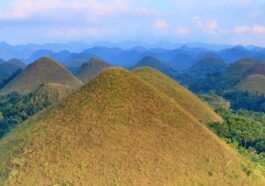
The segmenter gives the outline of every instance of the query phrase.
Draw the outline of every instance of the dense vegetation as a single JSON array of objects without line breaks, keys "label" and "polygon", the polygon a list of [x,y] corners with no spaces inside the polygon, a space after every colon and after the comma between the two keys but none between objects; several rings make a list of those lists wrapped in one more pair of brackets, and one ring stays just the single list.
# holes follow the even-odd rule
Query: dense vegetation
[{"label": "dense vegetation", "polygon": [[208,124],[209,128],[213,130],[217,135],[224,139],[229,143],[236,147],[240,153],[250,158],[254,163],[263,165],[264,175],[265,173],[265,113],[249,112],[251,111],[241,110],[236,112],[231,110],[218,110],[218,113],[222,115],[224,119],[224,123],[212,123]]},{"label": "dense vegetation", "polygon": [[69,94],[71,89],[58,84],[47,84],[41,86],[34,92],[27,95],[23,96],[17,94],[13,94],[5,96],[0,97],[0,138],[8,132],[13,128],[33,115],[42,110],[50,105],[67,96],[68,92]]}]

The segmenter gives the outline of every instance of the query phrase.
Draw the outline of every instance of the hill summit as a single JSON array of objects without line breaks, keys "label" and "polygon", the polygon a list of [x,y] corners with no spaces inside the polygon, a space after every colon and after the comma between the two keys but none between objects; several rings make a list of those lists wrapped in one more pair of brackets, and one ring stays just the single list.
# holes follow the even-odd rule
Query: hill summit
[{"label": "hill summit", "polygon": [[90,59],[88,63],[83,64],[77,75],[77,77],[81,80],[86,83],[90,81],[93,78],[99,73],[103,71],[105,69],[111,66],[111,65],[104,61],[98,58],[94,58],[94,57]]},{"label": "hill summit", "polygon": [[191,73],[195,75],[205,75],[211,73],[223,72],[227,67],[226,63],[220,58],[218,57],[212,56],[210,57],[206,57],[202,59],[195,64],[189,69],[189,73]]},{"label": "hill summit", "polygon": [[136,69],[134,68],[146,67],[150,67],[155,69],[175,79],[178,74],[178,72],[176,71],[168,65],[160,60],[152,56],[146,56],[137,63],[133,68]]},{"label": "hill summit", "polygon": [[263,179],[254,173],[250,176],[244,171],[237,153],[214,135],[181,107],[176,100],[163,93],[150,84],[128,71],[117,68],[110,68],[105,70],[97,76],[89,83],[78,90],[60,104],[32,118],[15,129],[0,141],[0,181],[4,184],[11,185],[197,185],[264,185]]},{"label": "hill summit", "polygon": [[5,86],[4,88],[0,90],[0,94],[8,94],[14,92],[18,93],[19,94],[27,94],[34,91],[35,90],[42,84],[51,83],[56,83],[71,87],[78,87],[82,85],[82,82],[79,80],[74,76],[60,64],[50,58],[44,57],[43,57],[28,66]]}]

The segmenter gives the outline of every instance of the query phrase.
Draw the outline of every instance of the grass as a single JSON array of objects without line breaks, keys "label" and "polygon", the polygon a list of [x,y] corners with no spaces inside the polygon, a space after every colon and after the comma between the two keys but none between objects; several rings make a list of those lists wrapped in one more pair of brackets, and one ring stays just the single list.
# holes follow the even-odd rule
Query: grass
[{"label": "grass", "polygon": [[239,83],[235,88],[236,89],[241,91],[245,91],[254,94],[261,95],[265,95],[265,76],[261,75],[250,75]]},{"label": "grass", "polygon": [[[175,100],[132,73],[118,68],[110,68],[103,72],[86,85],[71,95],[59,105],[41,113],[21,125],[0,141],[0,177],[3,183],[10,185],[56,185],[60,184],[81,185],[223,185],[264,185],[263,177],[256,174],[247,175],[241,165],[241,159],[235,151],[214,135],[196,119],[177,104]],[[19,167],[14,160],[19,160]]]},{"label": "grass", "polygon": [[5,95],[14,92],[16,92],[23,95],[32,92],[38,88],[41,84],[52,83],[56,83],[64,85],[71,87],[78,87],[82,85],[82,82],[79,80],[62,66],[58,63],[49,58],[44,57],[40,59],[27,67],[19,74],[12,80],[2,89],[0,90],[0,94]]},{"label": "grass", "polygon": [[222,121],[222,118],[211,109],[206,103],[202,101],[196,96],[188,90],[180,85],[175,81],[171,79],[163,74],[150,68],[139,68],[135,70],[133,72],[147,82],[151,84],[156,88],[162,92],[166,94],[172,98],[184,109],[192,115],[197,119],[201,121],[206,123],[216,121],[216,122],[221,121]]}]

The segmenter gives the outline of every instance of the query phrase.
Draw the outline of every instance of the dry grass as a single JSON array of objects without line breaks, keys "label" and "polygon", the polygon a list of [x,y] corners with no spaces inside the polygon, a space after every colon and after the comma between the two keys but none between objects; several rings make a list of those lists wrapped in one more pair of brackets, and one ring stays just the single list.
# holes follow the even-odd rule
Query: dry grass
[{"label": "dry grass", "polygon": [[245,91],[254,94],[261,95],[261,94],[265,95],[265,76],[261,75],[250,75],[239,83],[239,84],[234,88],[241,91]]},{"label": "dry grass", "polygon": [[8,94],[14,92],[16,92],[20,94],[27,94],[34,91],[35,90],[42,84],[51,83],[57,83],[71,87],[78,87],[82,85],[82,82],[79,80],[62,66],[58,63],[49,58],[44,57],[40,59],[27,67],[16,77],[10,82],[2,89],[1,88],[0,94]]},{"label": "dry grass", "polygon": [[222,121],[222,118],[213,111],[209,106],[188,90],[180,85],[175,81],[171,79],[163,74],[157,71],[150,68],[140,68],[133,71],[134,73],[147,82],[151,84],[156,88],[162,92],[166,94],[172,98],[183,108],[197,119],[201,121],[206,123],[216,121],[214,122]]},{"label": "dry grass", "polygon": [[59,105],[35,116],[14,130],[0,142],[0,177],[3,183],[16,186],[43,185],[52,185],[70,183],[77,185],[214,185],[218,186],[231,185],[264,185],[263,178],[254,173],[248,176],[242,167],[241,161],[236,153],[220,140],[177,104],[176,101],[128,71],[116,68],[106,70]]}]

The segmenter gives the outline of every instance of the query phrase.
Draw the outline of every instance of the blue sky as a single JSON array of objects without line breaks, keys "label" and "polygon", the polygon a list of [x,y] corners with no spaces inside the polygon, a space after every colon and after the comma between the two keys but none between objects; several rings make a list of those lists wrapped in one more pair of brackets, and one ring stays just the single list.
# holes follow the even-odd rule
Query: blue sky
[{"label": "blue sky", "polygon": [[101,41],[111,41],[115,42],[124,41],[140,41],[154,43],[160,41],[183,42],[200,42],[230,44],[240,44],[265,46],[265,0],[149,0],[0,0],[0,40],[6,41],[12,43],[27,43],[32,42],[36,43],[57,42],[80,41],[90,42]]}]

